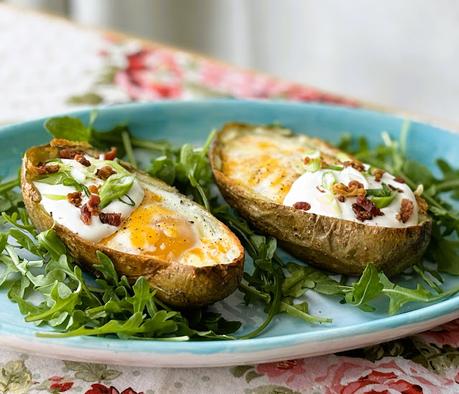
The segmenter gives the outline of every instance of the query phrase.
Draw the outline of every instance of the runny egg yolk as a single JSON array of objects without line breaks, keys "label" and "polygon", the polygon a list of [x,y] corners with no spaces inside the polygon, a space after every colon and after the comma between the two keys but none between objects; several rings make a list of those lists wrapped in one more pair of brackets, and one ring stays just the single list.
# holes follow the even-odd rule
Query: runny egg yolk
[{"label": "runny egg yolk", "polygon": [[193,223],[180,216],[175,212],[158,204],[160,197],[148,191],[143,202],[131,215],[126,221],[123,226],[129,233],[129,238],[133,247],[138,249],[139,253],[153,256],[161,260],[168,261],[176,260],[185,252],[195,247],[199,244],[199,237]]}]

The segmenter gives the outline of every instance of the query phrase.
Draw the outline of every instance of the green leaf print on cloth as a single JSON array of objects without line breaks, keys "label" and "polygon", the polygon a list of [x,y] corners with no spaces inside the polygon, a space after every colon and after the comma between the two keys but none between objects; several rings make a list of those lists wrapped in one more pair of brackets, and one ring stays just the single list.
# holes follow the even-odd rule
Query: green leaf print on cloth
[{"label": "green leaf print on cloth", "polygon": [[11,360],[1,366],[0,375],[0,392],[6,394],[24,394],[29,392],[29,389],[32,383],[32,375],[29,369],[25,365],[23,360]]},{"label": "green leaf print on cloth", "polygon": [[107,365],[101,364],[81,363],[77,362],[65,361],[64,362],[66,369],[75,372],[75,378],[88,382],[109,382],[115,379],[120,376],[122,372],[114,369],[110,369]]}]

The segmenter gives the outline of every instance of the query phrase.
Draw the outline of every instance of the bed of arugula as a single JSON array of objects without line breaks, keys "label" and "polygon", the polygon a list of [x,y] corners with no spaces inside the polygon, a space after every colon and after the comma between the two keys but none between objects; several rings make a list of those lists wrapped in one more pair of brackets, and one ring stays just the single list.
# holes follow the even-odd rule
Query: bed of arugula
[{"label": "bed of arugula", "polygon": [[423,184],[423,196],[429,204],[429,212],[433,219],[433,237],[427,253],[429,263],[416,265],[411,271],[413,287],[403,287],[376,270],[370,262],[360,278],[335,277],[311,267],[282,259],[277,250],[276,239],[258,234],[240,217],[217,197],[207,157],[207,150],[213,134],[201,148],[188,144],[178,147],[171,146],[167,141],[151,141],[134,138],[127,125],[120,125],[108,131],[99,131],[93,128],[96,115],[92,114],[88,125],[84,125],[79,119],[67,117],[49,119],[44,126],[53,137],[85,141],[100,149],[116,146],[120,155],[137,167],[136,149],[146,150],[151,157],[151,164],[145,170],[191,196],[229,226],[241,240],[253,261],[253,271],[245,273],[239,290],[244,293],[244,303],[264,305],[266,319],[253,331],[238,336],[241,322],[225,320],[221,315],[209,309],[175,310],[159,300],[144,278],[140,278],[133,284],[118,275],[108,257],[100,253],[98,269],[101,274],[97,279],[84,275],[67,252],[65,247],[52,230],[40,233],[31,225],[18,190],[18,180],[14,179],[0,183],[0,204],[2,227],[0,234],[0,258],[3,268],[0,272],[0,288],[5,289],[10,300],[16,303],[27,322],[54,327],[52,331],[44,330],[37,335],[49,337],[63,337],[83,335],[110,335],[122,338],[155,339],[182,341],[192,339],[246,339],[255,337],[264,331],[277,314],[286,314],[303,320],[308,324],[326,324],[332,321],[333,316],[325,318],[310,314],[304,294],[311,291],[332,297],[338,302],[350,304],[364,311],[374,311],[373,303],[379,298],[387,298],[387,314],[395,314],[406,304],[412,302],[430,303],[450,296],[459,291],[459,287],[444,290],[442,272],[459,276],[459,212],[452,207],[448,201],[459,198],[459,172],[442,159],[436,161],[442,176],[434,176],[430,170],[420,163],[409,159],[405,156],[408,127],[403,128],[400,141],[393,141],[386,132],[382,134],[383,143],[372,149],[364,137],[356,140],[347,135],[342,138],[340,148],[355,155],[358,159],[396,175],[402,176],[413,190]]}]

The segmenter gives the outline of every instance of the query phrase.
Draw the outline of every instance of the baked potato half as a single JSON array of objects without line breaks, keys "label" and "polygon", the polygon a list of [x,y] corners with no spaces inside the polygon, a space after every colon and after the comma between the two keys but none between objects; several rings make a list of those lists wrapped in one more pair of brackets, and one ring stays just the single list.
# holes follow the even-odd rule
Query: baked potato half
[{"label": "baked potato half", "polygon": [[224,126],[216,135],[209,152],[209,157],[215,180],[225,200],[253,225],[263,232],[276,238],[285,249],[295,256],[328,271],[350,275],[360,275],[368,263],[373,263],[377,269],[391,275],[399,273],[420,260],[428,245],[431,234],[431,220],[427,215],[427,204],[410,190],[403,180],[376,168],[372,168],[317,138],[294,134],[290,131],[276,126],[261,126],[233,123]]},{"label": "baked potato half", "polygon": [[157,291],[157,296],[166,303],[178,307],[196,307],[206,305],[225,298],[237,288],[243,274],[244,251],[238,239],[227,227],[199,205],[179,193],[172,187],[139,171],[113,157],[113,151],[102,154],[86,144],[54,139],[50,144],[31,148],[24,154],[21,175],[21,187],[25,205],[32,222],[39,231],[53,228],[78,263],[97,274],[94,265],[98,263],[96,252],[101,251],[111,258],[116,270],[132,281],[143,275]]}]

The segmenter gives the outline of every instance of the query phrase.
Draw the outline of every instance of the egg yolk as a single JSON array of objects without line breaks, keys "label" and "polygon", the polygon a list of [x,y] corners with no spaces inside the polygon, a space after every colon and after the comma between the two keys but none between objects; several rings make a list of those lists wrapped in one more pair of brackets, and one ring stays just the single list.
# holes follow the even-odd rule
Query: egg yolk
[{"label": "egg yolk", "polygon": [[[142,203],[123,224],[123,230],[127,230],[131,244],[135,248],[142,254],[151,255],[161,260],[168,261],[177,260],[183,253],[199,244],[199,238],[192,222],[180,216],[175,212],[158,204],[161,198],[151,192],[147,192]],[[106,239],[103,243],[109,243],[111,239]]]}]

